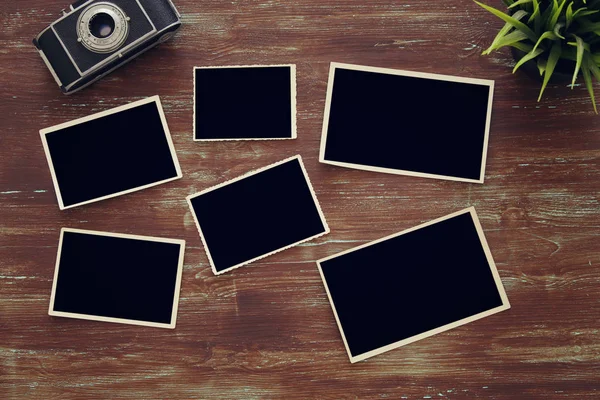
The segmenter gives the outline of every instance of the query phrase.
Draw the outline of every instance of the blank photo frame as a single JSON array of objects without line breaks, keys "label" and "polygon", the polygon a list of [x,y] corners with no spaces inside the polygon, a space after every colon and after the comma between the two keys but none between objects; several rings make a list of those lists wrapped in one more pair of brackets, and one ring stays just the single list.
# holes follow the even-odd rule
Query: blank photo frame
[{"label": "blank photo frame", "polygon": [[218,275],[328,233],[329,229],[301,159],[299,155],[281,161],[190,196],[187,199],[214,274]]},{"label": "blank photo frame", "polygon": [[158,95],[149,98],[69,122],[41,130],[40,134],[50,170],[60,209],[62,210],[99,201],[133,192],[181,178],[182,174],[161,104]]},{"label": "blank photo frame", "polygon": [[483,184],[492,108],[494,81],[336,63],[331,63],[320,152],[320,162],[338,166],[385,173]]},{"label": "blank photo frame", "polygon": [[266,65],[199,67],[194,68],[194,108],[193,129],[194,141],[270,140],[296,139],[297,135],[296,126],[296,65]]},{"label": "blank photo frame", "polygon": [[318,267],[350,360],[354,363],[385,352],[508,309],[510,305],[474,208],[472,207],[318,261]]},{"label": "blank photo frame", "polygon": [[178,306],[185,247],[185,241],[181,240],[63,228],[61,231],[49,309],[49,315],[53,316],[166,328],[175,328]]}]

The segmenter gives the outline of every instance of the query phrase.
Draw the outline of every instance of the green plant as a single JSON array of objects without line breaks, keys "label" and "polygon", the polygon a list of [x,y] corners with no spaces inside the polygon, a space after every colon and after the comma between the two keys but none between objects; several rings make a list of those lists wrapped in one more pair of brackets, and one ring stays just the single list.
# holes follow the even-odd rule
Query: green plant
[{"label": "green plant", "polygon": [[489,48],[482,53],[486,55],[505,46],[513,47],[526,53],[515,65],[513,73],[528,61],[535,61],[543,79],[538,101],[542,98],[545,89],[560,59],[570,60],[574,66],[571,88],[573,88],[580,73],[583,77],[595,111],[598,114],[594,94],[592,75],[600,82],[600,0],[503,0],[510,12],[506,13],[475,0],[478,5],[506,22],[505,26],[500,30]]}]

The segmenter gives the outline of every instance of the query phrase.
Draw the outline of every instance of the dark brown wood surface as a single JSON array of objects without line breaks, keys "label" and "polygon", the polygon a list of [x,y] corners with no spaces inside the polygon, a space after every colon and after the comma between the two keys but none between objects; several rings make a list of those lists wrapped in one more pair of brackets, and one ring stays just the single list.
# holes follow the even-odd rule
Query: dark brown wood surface
[{"label": "dark brown wood surface", "polygon": [[[83,92],[67,97],[61,94],[30,40],[57,17],[66,2],[54,0],[1,0],[0,11],[0,399],[128,398],[311,399],[387,398],[391,399],[494,398],[501,399],[600,398],[600,117],[594,115],[584,87],[549,86],[545,100],[536,104],[539,84],[520,74],[511,75],[512,57],[505,51],[484,58],[480,54],[503,24],[471,2],[463,0],[432,1],[414,0],[324,1],[316,0],[176,1],[186,24],[173,40],[149,52]],[[350,364],[315,264],[315,260],[470,206],[476,207],[513,309],[353,365]],[[497,80],[485,184],[479,185],[372,173],[318,164],[318,154],[329,62],[335,61]],[[177,328],[170,330],[49,317],[47,313],[60,227],[100,230],[186,239],[187,244]],[[129,195],[60,212],[37,130],[157,94],[161,97],[185,178]],[[326,236],[219,277],[213,276],[185,199],[187,195],[297,153],[302,155],[332,232]],[[196,66],[295,63],[298,69],[298,140],[279,142],[193,143],[192,138],[192,68]],[[433,118],[440,105],[432,94],[431,107],[415,118]]]}]

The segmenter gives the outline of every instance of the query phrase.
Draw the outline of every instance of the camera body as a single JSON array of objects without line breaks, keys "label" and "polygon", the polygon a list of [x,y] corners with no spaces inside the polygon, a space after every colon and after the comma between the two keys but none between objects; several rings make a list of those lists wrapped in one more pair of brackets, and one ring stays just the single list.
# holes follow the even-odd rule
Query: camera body
[{"label": "camera body", "polygon": [[67,12],[63,10],[63,15],[38,35],[33,42],[63,93],[68,94],[75,92],[89,85],[154,46],[169,39],[181,26],[180,15],[171,0],[80,0],[72,4]]}]

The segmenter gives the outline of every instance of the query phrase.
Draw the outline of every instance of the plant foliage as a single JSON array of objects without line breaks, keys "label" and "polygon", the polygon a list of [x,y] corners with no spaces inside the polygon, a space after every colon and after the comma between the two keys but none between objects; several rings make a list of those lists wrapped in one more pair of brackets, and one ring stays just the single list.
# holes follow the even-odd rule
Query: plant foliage
[{"label": "plant foliage", "polygon": [[475,0],[476,3],[505,22],[504,26],[499,32],[489,48],[482,53],[486,55],[505,46],[513,47],[525,53],[515,66],[513,73],[526,62],[533,60],[537,65],[543,79],[538,101],[542,98],[545,89],[559,61],[563,59],[572,61],[574,68],[571,87],[573,88],[580,73],[583,77],[595,111],[598,114],[594,94],[592,76],[600,82],[600,0],[502,0],[509,9],[506,13]]}]

